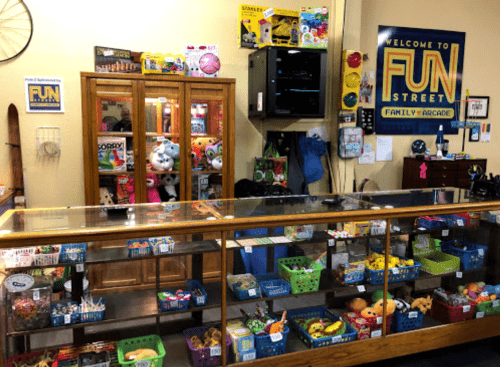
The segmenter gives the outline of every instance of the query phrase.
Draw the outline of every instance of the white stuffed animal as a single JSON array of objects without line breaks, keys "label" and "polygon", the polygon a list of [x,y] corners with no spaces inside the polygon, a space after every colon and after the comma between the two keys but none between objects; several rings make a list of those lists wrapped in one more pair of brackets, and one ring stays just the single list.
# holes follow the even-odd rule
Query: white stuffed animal
[{"label": "white stuffed animal", "polygon": [[172,169],[174,165],[174,159],[165,153],[163,145],[155,147],[150,154],[149,160],[151,165],[155,170],[160,171],[168,171]]}]

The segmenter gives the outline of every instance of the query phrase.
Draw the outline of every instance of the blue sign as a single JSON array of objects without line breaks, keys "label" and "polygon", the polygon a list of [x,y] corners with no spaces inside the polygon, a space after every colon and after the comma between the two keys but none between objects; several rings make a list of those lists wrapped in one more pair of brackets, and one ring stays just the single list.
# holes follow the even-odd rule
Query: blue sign
[{"label": "blue sign", "polygon": [[458,129],[451,126],[451,121],[459,121],[463,63],[465,40],[465,33],[425,29],[383,26],[379,26],[377,62],[376,101],[376,120],[375,133],[387,135],[436,135],[439,125],[443,125],[445,134],[458,134]]}]

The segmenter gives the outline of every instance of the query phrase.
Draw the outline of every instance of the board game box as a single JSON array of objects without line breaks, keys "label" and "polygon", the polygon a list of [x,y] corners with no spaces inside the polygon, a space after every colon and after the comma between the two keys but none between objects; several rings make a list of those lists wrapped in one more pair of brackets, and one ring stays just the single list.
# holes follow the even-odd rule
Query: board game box
[{"label": "board game box", "polygon": [[98,164],[100,172],[124,172],[127,170],[126,159],[126,138],[118,137],[98,137]]}]

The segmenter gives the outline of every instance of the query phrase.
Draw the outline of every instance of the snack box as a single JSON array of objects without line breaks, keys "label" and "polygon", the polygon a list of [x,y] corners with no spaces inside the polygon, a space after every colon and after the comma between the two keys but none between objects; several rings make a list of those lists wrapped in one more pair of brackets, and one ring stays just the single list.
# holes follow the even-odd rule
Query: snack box
[{"label": "snack box", "polygon": [[235,356],[235,362],[244,362],[257,359],[256,358],[256,352],[255,348],[250,350],[243,353],[236,353]]},{"label": "snack box", "polygon": [[368,234],[370,230],[370,222],[368,221],[363,221],[361,222],[351,222],[345,223],[344,228],[344,230],[348,231],[352,236],[358,237],[363,236]]},{"label": "snack box", "polygon": [[232,340],[233,350],[235,354],[244,354],[253,351],[255,352],[255,339],[254,335],[250,330],[242,321],[238,320],[227,321],[227,332],[231,339]]},{"label": "snack box", "polygon": [[359,340],[363,339],[367,339],[370,338],[370,328],[368,325],[368,321],[360,316],[353,312],[349,312],[345,314],[341,317],[345,320],[344,321],[357,331]]}]

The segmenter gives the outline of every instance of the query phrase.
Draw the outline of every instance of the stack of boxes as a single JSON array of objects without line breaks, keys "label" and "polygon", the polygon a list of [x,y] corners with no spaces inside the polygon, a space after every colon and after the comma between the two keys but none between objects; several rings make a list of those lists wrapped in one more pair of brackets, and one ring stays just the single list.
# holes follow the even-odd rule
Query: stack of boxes
[{"label": "stack of boxes", "polygon": [[256,359],[255,339],[254,335],[250,330],[242,321],[238,320],[227,321],[227,332],[230,337],[232,341],[233,351],[235,355],[235,362],[242,362]]}]

